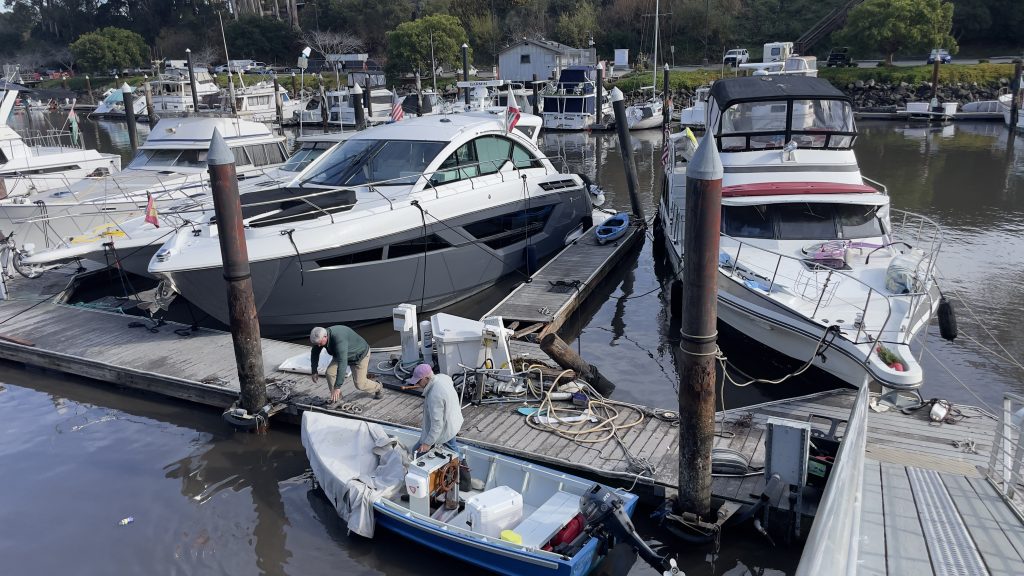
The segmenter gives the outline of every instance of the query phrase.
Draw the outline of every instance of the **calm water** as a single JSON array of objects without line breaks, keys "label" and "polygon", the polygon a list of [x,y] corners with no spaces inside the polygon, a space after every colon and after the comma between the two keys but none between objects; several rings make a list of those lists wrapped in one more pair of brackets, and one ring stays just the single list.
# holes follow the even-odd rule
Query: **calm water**
[{"label": "calm water", "polygon": [[[334,572],[360,574],[427,574],[443,570],[472,574],[472,569],[381,531],[372,542],[348,536],[331,506],[305,477],[307,462],[295,429],[280,427],[264,437],[231,434],[216,412],[0,363],[0,511],[0,556],[5,574],[79,573],[92,574],[155,572],[178,574],[293,574]],[[923,362],[929,377],[922,395],[963,403],[996,405],[1005,390],[1024,391],[1017,368],[985,350],[1024,357],[1024,339],[1013,329],[1022,321],[1018,307],[1023,255],[1017,252],[1024,223],[1024,143],[1009,144],[1006,130],[999,124],[958,125],[941,130],[912,129],[891,123],[863,123],[857,150],[864,174],[888,184],[895,207],[926,213],[947,229],[940,265],[945,289],[960,300],[960,338],[952,344],[939,339],[937,326],[930,329]],[[616,398],[672,408],[677,382],[667,304],[657,289],[666,272],[653,261],[650,239],[611,276],[592,303],[575,317],[582,353],[619,385]],[[543,136],[546,151],[596,179],[608,192],[608,206],[626,208],[629,204],[615,135],[552,134]],[[685,552],[683,565],[689,574],[789,574],[797,562],[795,553],[765,548],[757,535],[734,531],[717,557],[704,548]],[[648,216],[653,216],[661,137],[656,131],[632,137]],[[758,376],[782,375],[788,367],[739,335],[727,335],[721,346],[746,371]],[[783,387],[724,393],[727,407],[835,386],[818,372]],[[83,121],[83,134],[102,149],[126,152],[128,140],[122,124]],[[502,297],[501,288],[459,305],[455,313],[478,316]],[[364,328],[371,341],[388,342],[387,328]],[[629,574],[654,574],[642,562],[629,569]],[[33,115],[33,128],[45,128],[45,115]],[[134,515],[136,522],[121,528],[117,520]],[[27,126],[25,116],[15,115],[13,125]],[[607,566],[609,573],[622,573],[618,566]]]}]

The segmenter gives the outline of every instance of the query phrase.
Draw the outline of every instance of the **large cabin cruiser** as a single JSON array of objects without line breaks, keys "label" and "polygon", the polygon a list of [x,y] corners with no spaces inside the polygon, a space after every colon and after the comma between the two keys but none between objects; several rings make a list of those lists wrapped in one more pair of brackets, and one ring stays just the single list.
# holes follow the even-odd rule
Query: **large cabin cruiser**
[{"label": "large cabin cruiser", "polygon": [[[886,187],[862,176],[853,149],[856,133],[850,99],[827,82],[813,77],[769,75],[718,80],[712,87],[708,104],[709,128],[700,146],[717,145],[723,167],[721,233],[718,273],[718,315],[721,322],[802,364],[813,358],[814,365],[852,385],[860,385],[868,375],[890,389],[914,389],[922,383],[923,373],[910,345],[939,307],[941,297],[932,272],[942,241],[942,231],[928,218],[891,208]],[[671,264],[678,271],[682,267],[687,165],[674,156],[683,136],[672,137],[672,161],[667,168],[667,192],[662,196],[658,218]]]},{"label": "large cabin cruiser", "polygon": [[[559,249],[593,217],[589,193],[580,176],[559,173],[535,144],[541,119],[524,114],[512,131],[506,128],[505,115],[485,111],[441,116],[424,116],[360,131],[316,161],[291,187],[247,193],[243,212],[253,288],[260,322],[266,334],[291,335],[306,332],[314,325],[367,321],[391,316],[393,307],[403,302],[416,302],[422,311],[435,310],[476,293],[524,265],[527,255],[541,259]],[[227,324],[228,316],[217,227],[212,218],[168,240],[152,259],[149,270],[200,309]]]},{"label": "large cabin cruiser", "polygon": [[157,123],[129,166],[119,173],[102,177],[90,178],[29,197],[11,197],[0,200],[0,229],[16,228],[22,241],[33,243],[39,248],[55,246],[75,237],[86,235],[142,214],[152,196],[159,212],[173,204],[192,200],[209,194],[206,157],[212,132],[216,127],[224,135],[237,160],[240,179],[261,176],[264,170],[284,162],[287,156],[283,136],[274,136],[265,124],[238,119],[211,117],[166,118]]},{"label": "large cabin cruiser", "polygon": [[8,125],[7,121],[15,105],[20,87],[0,80],[0,200],[15,197],[28,202],[37,194],[78,181],[91,175],[98,176],[119,172],[121,164],[120,156],[83,148],[80,137],[76,144],[69,133],[37,133],[25,138]]},{"label": "large cabin cruiser", "polygon": [[603,114],[607,117],[611,118],[611,106],[606,96],[602,96],[602,102],[597,102],[596,68],[592,66],[570,66],[561,70],[557,80],[545,86],[540,96],[542,104],[543,127],[547,129],[564,130],[586,130],[596,122],[597,107],[601,105]]}]

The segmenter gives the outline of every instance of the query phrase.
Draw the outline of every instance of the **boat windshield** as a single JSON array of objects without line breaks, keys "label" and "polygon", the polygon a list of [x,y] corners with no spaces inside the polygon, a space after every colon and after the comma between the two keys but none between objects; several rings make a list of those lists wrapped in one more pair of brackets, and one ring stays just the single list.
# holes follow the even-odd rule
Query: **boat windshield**
[{"label": "boat windshield", "polygon": [[281,170],[289,172],[299,172],[306,168],[312,161],[319,157],[326,151],[334,146],[337,142],[303,142],[300,148],[289,158],[285,164],[281,166]]},{"label": "boat windshield", "polygon": [[330,151],[323,161],[317,164],[322,167],[308,176],[302,183],[329,186],[355,186],[369,184],[382,185],[408,185],[414,183],[445,147],[447,142],[396,140],[351,139]]},{"label": "boat windshield", "polygon": [[795,202],[763,205],[727,205],[722,207],[721,232],[732,237],[785,240],[829,240],[873,238],[883,236],[882,222],[877,216],[880,206],[851,204]]},{"label": "boat windshield", "polygon": [[155,149],[153,150],[142,150],[130,163],[129,168],[175,167],[202,168],[206,167],[207,150],[195,149],[178,150],[174,149]]},{"label": "boat windshield", "polygon": [[815,99],[736,103],[723,112],[719,126],[721,148],[725,151],[735,151],[782,148],[791,140],[801,148],[815,148],[844,149],[852,147],[856,135],[852,110],[849,103],[841,100]]}]

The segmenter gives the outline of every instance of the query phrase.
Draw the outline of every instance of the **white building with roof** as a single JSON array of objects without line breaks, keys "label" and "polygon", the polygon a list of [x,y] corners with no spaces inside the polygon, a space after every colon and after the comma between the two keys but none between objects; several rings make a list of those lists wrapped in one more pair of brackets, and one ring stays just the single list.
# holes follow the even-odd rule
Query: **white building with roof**
[{"label": "white building with roof", "polygon": [[596,48],[575,48],[550,40],[537,40],[524,38],[517,43],[507,47],[499,53],[499,74],[501,79],[516,82],[524,82],[532,80],[534,75],[540,80],[557,77],[557,71],[570,65],[597,65]]}]

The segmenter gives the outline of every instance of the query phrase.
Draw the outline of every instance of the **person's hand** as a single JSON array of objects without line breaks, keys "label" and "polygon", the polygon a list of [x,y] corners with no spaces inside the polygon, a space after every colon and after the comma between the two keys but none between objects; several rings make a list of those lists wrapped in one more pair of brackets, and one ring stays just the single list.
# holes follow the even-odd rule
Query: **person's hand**
[{"label": "person's hand", "polygon": [[318,381],[318,372],[314,371],[311,374],[311,378],[314,383],[317,383]]},{"label": "person's hand", "polygon": [[417,453],[421,454],[425,454],[426,453],[430,450],[431,446],[426,444],[420,444],[418,448],[417,449]]},{"label": "person's hand", "polygon": [[337,402],[341,399],[341,394],[340,387],[339,387],[337,388],[336,388],[332,391],[330,396],[331,402]]}]

